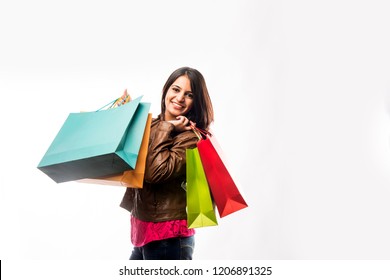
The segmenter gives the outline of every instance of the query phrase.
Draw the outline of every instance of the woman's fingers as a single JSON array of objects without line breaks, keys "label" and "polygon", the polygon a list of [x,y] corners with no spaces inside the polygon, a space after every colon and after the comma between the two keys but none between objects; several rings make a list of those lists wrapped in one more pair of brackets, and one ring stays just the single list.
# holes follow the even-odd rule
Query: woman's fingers
[{"label": "woman's fingers", "polygon": [[176,116],[176,120],[169,121],[175,126],[175,130],[179,132],[184,131],[191,130],[190,122],[186,117],[182,116],[178,116],[177,118]]}]

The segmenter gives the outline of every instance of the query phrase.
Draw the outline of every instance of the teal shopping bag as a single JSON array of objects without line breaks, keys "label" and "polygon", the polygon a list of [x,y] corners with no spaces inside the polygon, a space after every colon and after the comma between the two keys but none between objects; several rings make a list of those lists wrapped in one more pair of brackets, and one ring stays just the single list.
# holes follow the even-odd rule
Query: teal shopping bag
[{"label": "teal shopping bag", "polygon": [[150,103],[140,103],[142,96],[116,108],[93,112],[71,113],[68,117],[40,162],[38,168],[58,183],[86,178],[93,178],[117,174],[135,168],[136,163],[150,107]]},{"label": "teal shopping bag", "polygon": [[187,223],[189,228],[194,228],[210,226],[214,226],[218,224],[213,203],[208,184],[203,168],[199,153],[197,148],[186,150],[186,174],[187,184],[186,188],[187,204]]}]

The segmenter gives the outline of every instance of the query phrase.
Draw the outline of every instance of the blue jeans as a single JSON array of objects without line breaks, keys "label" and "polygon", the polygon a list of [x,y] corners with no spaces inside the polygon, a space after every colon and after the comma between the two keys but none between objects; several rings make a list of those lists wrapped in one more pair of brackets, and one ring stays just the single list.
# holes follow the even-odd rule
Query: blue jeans
[{"label": "blue jeans", "polygon": [[194,236],[180,238],[182,237],[175,238],[171,238],[163,240],[151,242],[141,247],[134,247],[134,248],[130,257],[130,260],[192,260],[192,258],[194,247]]}]

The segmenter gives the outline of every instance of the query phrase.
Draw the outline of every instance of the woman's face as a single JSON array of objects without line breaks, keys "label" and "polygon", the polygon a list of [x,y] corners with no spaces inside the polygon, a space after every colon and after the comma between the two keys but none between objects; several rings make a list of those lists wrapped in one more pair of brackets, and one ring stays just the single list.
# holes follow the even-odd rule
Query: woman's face
[{"label": "woman's face", "polygon": [[185,75],[184,75],[177,78],[172,84],[169,88],[166,94],[165,99],[165,114],[164,116],[166,121],[175,120],[179,116],[184,116],[189,112],[192,107],[193,103],[193,94],[191,90],[191,86],[189,78]]}]

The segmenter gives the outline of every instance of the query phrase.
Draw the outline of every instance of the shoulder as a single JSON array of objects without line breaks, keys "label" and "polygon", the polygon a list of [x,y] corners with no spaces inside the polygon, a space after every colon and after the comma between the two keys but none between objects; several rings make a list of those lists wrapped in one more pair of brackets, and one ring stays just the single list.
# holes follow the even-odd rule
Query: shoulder
[{"label": "shoulder", "polygon": [[168,122],[161,120],[159,117],[157,118],[152,119],[151,128],[153,131],[154,129],[158,130],[172,132],[174,129],[174,125]]}]

